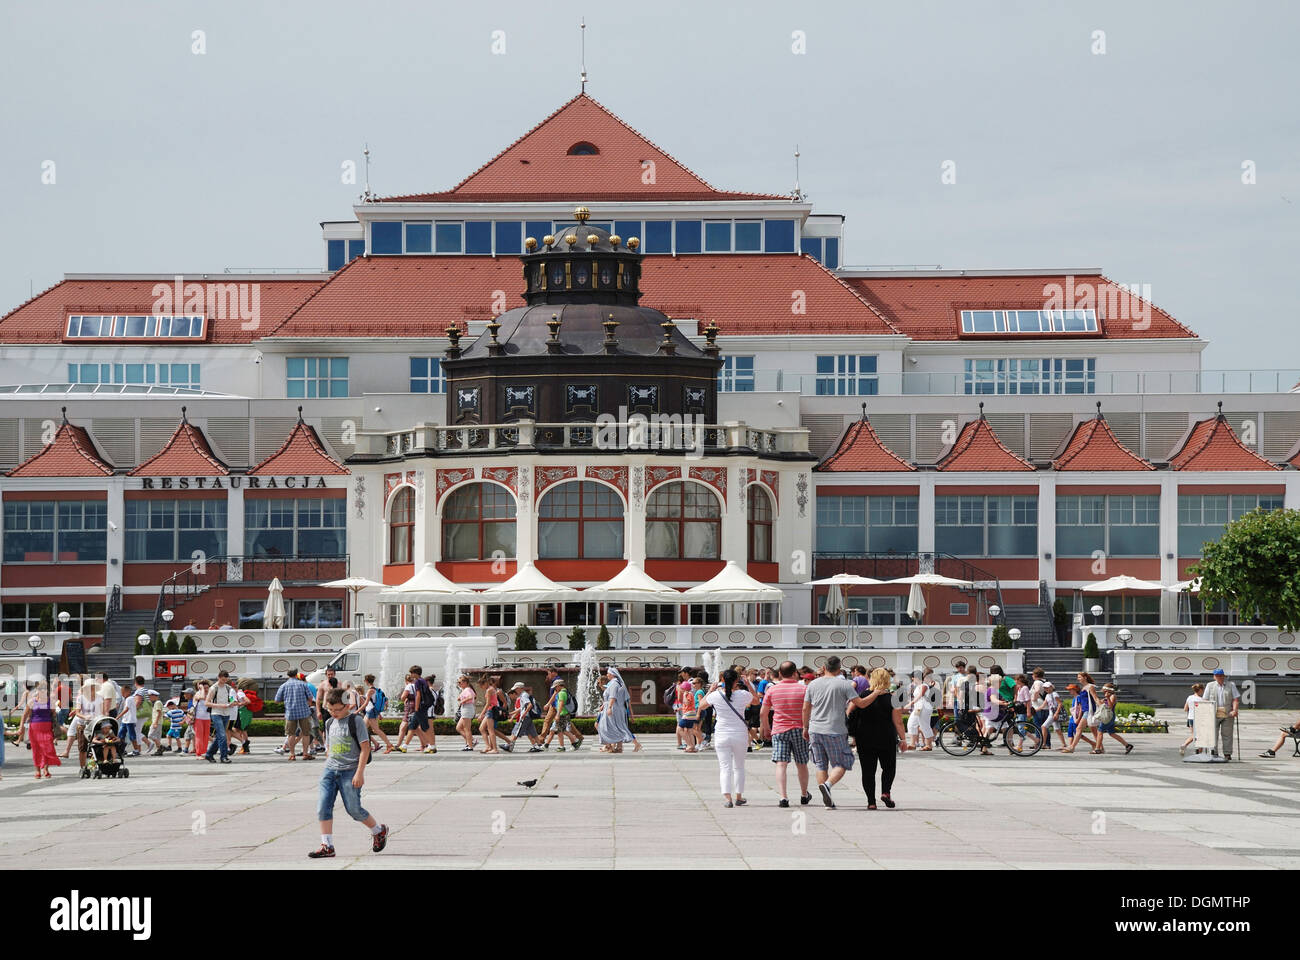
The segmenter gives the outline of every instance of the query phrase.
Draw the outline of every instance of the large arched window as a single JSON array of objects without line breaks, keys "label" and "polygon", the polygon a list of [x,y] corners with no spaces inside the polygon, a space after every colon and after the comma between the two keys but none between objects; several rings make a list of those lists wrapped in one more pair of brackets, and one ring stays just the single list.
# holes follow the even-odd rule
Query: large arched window
[{"label": "large arched window", "polygon": [[414,490],[406,486],[400,488],[392,498],[389,515],[389,544],[388,563],[393,564],[411,563],[413,555],[414,514]]},{"label": "large arched window", "polygon": [[748,492],[748,560],[759,562],[772,562],[772,529],[773,513],[771,500],[765,490],[758,486],[750,486]]},{"label": "large arched window", "polygon": [[705,487],[678,481],[664,484],[652,491],[647,501],[646,544],[647,557],[657,559],[718,559],[720,555],[720,508],[717,498]]},{"label": "large arched window", "polygon": [[510,493],[502,487],[486,483],[477,483],[458,488],[447,497],[442,520],[442,560],[467,560],[492,559],[495,553],[513,558],[516,553],[516,505]]},{"label": "large arched window", "polygon": [[621,558],[623,554],[624,511],[621,499],[612,488],[590,481],[563,483],[546,492],[539,503],[538,558]]}]

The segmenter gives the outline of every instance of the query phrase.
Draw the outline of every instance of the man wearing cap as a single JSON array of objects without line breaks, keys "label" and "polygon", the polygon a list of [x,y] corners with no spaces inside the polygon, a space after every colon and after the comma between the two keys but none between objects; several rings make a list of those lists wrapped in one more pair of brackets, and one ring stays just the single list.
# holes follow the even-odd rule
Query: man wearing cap
[{"label": "man wearing cap", "polygon": [[526,734],[531,744],[529,753],[541,752],[542,748],[537,733],[534,716],[533,699],[530,691],[523,682],[516,682],[512,687],[510,693],[516,697],[513,714],[515,721],[511,734],[501,739],[500,746],[508,752],[512,752],[516,740],[522,733]]},{"label": "man wearing cap", "polygon": [[1228,681],[1222,668],[1213,670],[1213,682],[1208,685],[1203,698],[1213,703],[1216,709],[1216,738],[1220,744],[1220,748],[1225,759],[1231,760],[1233,741],[1234,721],[1238,715],[1240,700],[1240,693],[1235,683]]}]

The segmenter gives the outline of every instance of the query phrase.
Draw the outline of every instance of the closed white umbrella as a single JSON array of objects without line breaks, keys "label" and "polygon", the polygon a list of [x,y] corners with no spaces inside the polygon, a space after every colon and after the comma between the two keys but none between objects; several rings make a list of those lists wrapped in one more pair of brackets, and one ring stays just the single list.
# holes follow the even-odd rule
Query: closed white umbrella
[{"label": "closed white umbrella", "polygon": [[842,586],[838,583],[833,583],[829,588],[825,610],[826,615],[838,623],[840,616],[846,609]]},{"label": "closed white umbrella", "polygon": [[921,583],[913,582],[910,588],[907,606],[907,615],[917,623],[921,623],[926,609],[926,603]]},{"label": "closed white umbrella", "polygon": [[264,608],[263,627],[271,629],[280,629],[286,627],[286,611],[282,585],[278,578],[273,578],[269,586],[267,600]]}]

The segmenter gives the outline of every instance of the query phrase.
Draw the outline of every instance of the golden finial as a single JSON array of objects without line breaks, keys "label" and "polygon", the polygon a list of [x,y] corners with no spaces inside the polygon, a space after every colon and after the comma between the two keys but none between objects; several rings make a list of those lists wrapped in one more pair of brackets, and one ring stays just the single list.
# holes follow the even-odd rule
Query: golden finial
[{"label": "golden finial", "polygon": [[636,237],[632,237],[627,240],[627,245],[628,249],[635,252],[640,247],[640,240]]},{"label": "golden finial", "polygon": [[593,233],[588,235],[586,239],[589,246],[595,246],[599,241],[599,236]]},{"label": "golden finial", "polygon": [[533,237],[527,237],[525,240],[525,248],[530,252],[534,251],[537,246],[537,240]]},{"label": "golden finial", "polygon": [[543,244],[549,248],[555,244],[555,239],[553,235],[545,235],[543,238]]},{"label": "golden finial", "polygon": [[615,234],[610,234],[609,241],[613,249],[617,249],[620,244],[622,239],[619,235]]},{"label": "golden finial", "polygon": [[486,329],[489,331],[491,339],[494,343],[498,341],[498,332],[501,326],[501,324],[494,319],[486,325]]},{"label": "golden finial", "polygon": [[574,211],[574,219],[579,222],[585,222],[589,219],[590,215],[589,209],[585,206],[577,206]]},{"label": "golden finial", "polygon": [[571,246],[577,242],[577,235],[570,233],[565,236],[564,239],[567,244]]}]

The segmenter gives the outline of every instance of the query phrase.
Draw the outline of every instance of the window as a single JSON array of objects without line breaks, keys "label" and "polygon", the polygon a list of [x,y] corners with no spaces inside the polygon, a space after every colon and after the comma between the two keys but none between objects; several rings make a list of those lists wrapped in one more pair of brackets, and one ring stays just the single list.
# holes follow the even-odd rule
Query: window
[{"label": "window", "polygon": [[418,253],[428,254],[432,252],[432,222],[406,222],[405,227],[405,252],[409,254]]},{"label": "window", "polygon": [[[494,226],[495,238],[494,252],[498,255],[516,255],[523,252],[522,241],[523,224],[519,221],[497,221]],[[539,243],[541,238],[535,238]]]},{"label": "window", "polygon": [[644,240],[643,235],[643,227],[641,221],[622,220],[624,221],[615,221],[613,225],[613,233],[619,236],[624,244],[629,239],[633,237]]},{"label": "window", "polygon": [[674,604],[645,604],[643,615],[645,625],[675,625],[677,621],[678,605]]},{"label": "window", "polygon": [[421,393],[440,394],[445,392],[445,381],[441,365],[441,360],[437,357],[410,357],[409,362],[409,393]]},{"label": "window", "polygon": [[672,221],[646,221],[642,247],[643,252],[647,254],[666,254],[672,252]]},{"label": "window", "polygon": [[795,253],[795,224],[793,220],[765,220],[764,224],[766,237],[765,248],[766,252]]},{"label": "window", "polygon": [[258,599],[242,600],[238,601],[238,615],[239,619],[238,626],[242,629],[262,629],[266,602],[265,598]]},{"label": "window", "polygon": [[721,392],[751,392],[755,390],[754,356],[726,355],[723,359],[723,364],[718,373],[718,385],[717,389]]},{"label": "window", "polygon": [[827,237],[825,240],[825,254],[822,263],[828,268],[833,270],[838,268],[839,264],[839,238],[835,237]]},{"label": "window", "polygon": [[487,560],[495,556],[514,557],[516,550],[516,504],[509,491],[494,484],[474,483],[457,489],[447,497],[442,520],[442,560]]},{"label": "window", "polygon": [[545,236],[552,233],[552,223],[549,221],[528,221],[525,225],[525,236],[534,238],[540,247]]},{"label": "window", "polygon": [[104,562],[106,555],[106,501],[25,501],[7,500],[4,504],[3,562]]},{"label": "window", "polygon": [[343,556],[346,552],[346,501],[342,498],[266,499],[244,498],[245,528],[244,554],[250,556],[310,557]]},{"label": "window", "polygon": [[348,381],[348,357],[288,357],[286,363],[287,376],[286,385],[286,395],[290,398],[311,398],[344,397],[349,396]]},{"label": "window", "polygon": [[1133,625],[1155,625],[1161,623],[1160,608],[1161,598],[1157,596],[1113,595],[1090,598],[1086,604],[1090,607],[1096,603],[1104,607],[1103,622],[1112,626]]},{"label": "window", "polygon": [[580,156],[595,155],[599,154],[598,148],[590,142],[584,141],[579,141],[571,146],[566,153],[572,156]]},{"label": "window", "polygon": [[772,553],[773,509],[771,499],[765,490],[758,486],[750,485],[748,493],[748,560],[756,562],[772,562]]},{"label": "window", "polygon": [[647,557],[658,559],[718,559],[720,546],[720,506],[712,491],[698,484],[677,481],[664,484],[652,491],[647,502],[646,539]]},{"label": "window", "polygon": [[538,507],[538,558],[617,558],[623,556],[624,512],[621,499],[613,489],[594,481],[563,483],[545,492]]},{"label": "window", "polygon": [[439,625],[445,627],[467,627],[472,625],[472,605],[439,604]]},{"label": "window", "polygon": [[493,224],[489,221],[466,221],[465,226],[465,253],[475,255],[489,255],[493,253],[492,242]]},{"label": "window", "polygon": [[965,361],[965,394],[1095,394],[1096,370],[1096,358],[997,358],[993,359],[967,359]]},{"label": "window", "polygon": [[297,629],[318,629],[338,628],[343,626],[343,600],[327,599],[291,600],[292,610],[290,619],[291,627]]},{"label": "window", "polygon": [[701,252],[701,221],[695,220],[678,220],[676,224],[676,235],[675,250],[676,254]]},{"label": "window", "polygon": [[371,225],[371,252],[376,255],[399,254],[403,253],[403,224],[399,221],[373,221]]},{"label": "window", "polygon": [[[42,615],[47,612],[53,630],[60,632],[69,632],[92,636],[102,635],[104,627],[105,602],[59,602],[4,603],[0,615],[0,632],[29,634],[41,631]],[[60,624],[57,618],[61,612],[68,612],[71,616],[66,626]]]},{"label": "window", "polygon": [[196,363],[111,363],[70,363],[68,367],[69,383],[78,384],[133,384],[148,385],[152,384],[167,385],[191,389],[200,389],[200,365]]},{"label": "window", "polygon": [[1037,556],[1037,497],[1018,496],[939,496],[935,498],[936,551],[959,556]]},{"label": "window", "polygon": [[961,328],[963,333],[1034,333],[1097,332],[1096,310],[1043,310],[1030,309],[1026,310],[961,310]]},{"label": "window", "polygon": [[1058,497],[1056,507],[1057,554],[1063,557],[1090,557],[1098,550],[1113,557],[1159,556],[1159,495],[1083,495]]},{"label": "window", "polygon": [[516,604],[494,604],[484,606],[484,625],[492,627],[516,626]]},{"label": "window", "polygon": [[732,221],[705,221],[704,248],[706,252],[730,252],[732,248]]},{"label": "window", "polygon": [[438,222],[435,226],[435,245],[437,253],[442,254],[463,252],[463,224],[459,222]]},{"label": "window", "polygon": [[911,553],[917,551],[919,498],[915,496],[819,496],[817,500],[817,521],[816,542],[818,552],[837,553]]},{"label": "window", "polygon": [[595,625],[599,622],[596,602],[565,602],[563,606],[564,624],[569,625]]},{"label": "window", "polygon": [[209,559],[226,555],[227,502],[224,498],[195,500],[126,500],[125,505],[125,558],[127,562],[193,560],[196,554]]},{"label": "window", "polygon": [[762,221],[734,221],[734,248],[736,252],[758,252],[762,250]]},{"label": "window", "polygon": [[969,603],[954,603],[949,604],[949,615],[955,617],[968,617],[970,614],[970,607]]},{"label": "window", "polygon": [[877,359],[876,355],[824,355],[816,357],[816,395],[874,395],[878,394]]},{"label": "window", "polygon": [[721,621],[721,604],[690,604],[688,608],[688,620],[691,625],[719,625]]},{"label": "window", "polygon": [[823,238],[817,237],[805,237],[800,238],[800,250],[802,254],[811,256],[820,263],[823,257]]},{"label": "window", "polygon": [[1282,509],[1283,495],[1218,494],[1214,495],[1178,495],[1178,556],[1187,558],[1200,557],[1203,542],[1218,540],[1226,524],[1257,508],[1267,511]]},{"label": "window", "polygon": [[[149,314],[151,315],[70,315],[67,320],[66,339],[90,339],[99,340],[168,338],[173,339],[203,339],[206,333],[206,318],[201,315],[188,315],[182,316]],[[235,298],[234,308],[239,306],[238,297]]]}]

